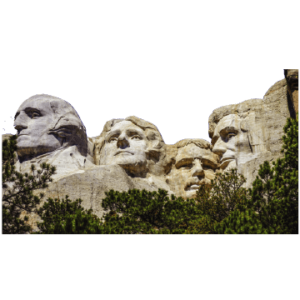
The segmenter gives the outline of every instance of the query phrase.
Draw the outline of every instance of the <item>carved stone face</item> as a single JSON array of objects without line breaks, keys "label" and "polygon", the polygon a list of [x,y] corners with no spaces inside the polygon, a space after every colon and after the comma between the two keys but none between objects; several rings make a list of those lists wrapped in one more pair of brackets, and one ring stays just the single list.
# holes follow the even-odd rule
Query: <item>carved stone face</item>
[{"label": "carved stone face", "polygon": [[105,143],[102,149],[100,154],[101,160],[101,165],[120,165],[131,174],[136,175],[144,172],[146,168],[147,162],[146,154],[147,146],[147,142],[145,134],[143,130],[139,127],[129,121],[123,121],[118,123],[117,123],[112,127],[110,132],[105,136]]},{"label": "carved stone face", "polygon": [[237,160],[242,157],[252,153],[250,144],[247,132],[241,129],[241,120],[236,114],[232,114],[226,116],[220,120],[215,129],[212,141],[213,148],[212,151],[220,156],[220,168],[224,169],[235,168],[237,167]]},{"label": "carved stone face", "polygon": [[189,144],[186,146],[178,149],[178,153],[176,157],[176,161],[167,177],[168,182],[171,188],[177,196],[180,196],[184,198],[188,198],[195,197],[197,191],[200,185],[206,184],[210,184],[212,179],[214,179],[215,175],[215,170],[218,165],[218,156],[212,152],[208,149],[204,149],[199,147],[194,144]]},{"label": "carved stone face", "polygon": [[18,132],[17,144],[18,146],[17,152],[19,157],[31,157],[40,155],[55,150],[61,146],[60,142],[53,134],[49,134],[49,130],[51,125],[53,126],[54,120],[54,114],[49,104],[49,101],[38,101],[35,99],[28,99],[20,106],[15,116],[14,126]]}]

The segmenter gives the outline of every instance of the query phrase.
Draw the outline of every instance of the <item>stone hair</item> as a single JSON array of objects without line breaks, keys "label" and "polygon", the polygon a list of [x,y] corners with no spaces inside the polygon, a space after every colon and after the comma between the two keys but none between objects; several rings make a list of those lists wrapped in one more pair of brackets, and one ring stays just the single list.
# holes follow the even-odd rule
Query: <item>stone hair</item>
[{"label": "stone hair", "polygon": [[44,94],[39,95],[35,95],[27,100],[47,100],[53,112],[55,121],[49,130],[49,134],[52,134],[57,136],[61,136],[62,129],[67,129],[68,133],[64,135],[63,147],[65,148],[71,146],[76,145],[79,151],[83,156],[87,156],[87,138],[86,129],[78,114],[71,104],[64,100],[57,97],[52,96]]},{"label": "stone hair", "polygon": [[[212,138],[214,133],[215,128],[219,121],[226,116],[232,114],[234,114],[238,116],[243,119],[244,118],[248,116],[250,112],[259,111],[262,111],[263,101],[262,99],[250,99],[252,100],[247,100],[238,104],[229,105],[218,108],[213,111],[209,118],[209,137]],[[249,105],[251,102],[251,111],[250,111],[250,107]]]},{"label": "stone hair", "polygon": [[111,130],[114,125],[121,122],[126,121],[130,121],[135,125],[141,128],[145,133],[148,142],[148,146],[147,153],[150,157],[150,158],[159,159],[160,154],[163,149],[165,144],[163,139],[159,131],[155,125],[149,122],[134,116],[131,116],[124,119],[114,119],[107,121],[104,127],[102,132],[95,142],[94,155],[95,164],[99,165],[101,164],[100,159],[100,154],[103,147],[105,143],[105,137]]},{"label": "stone hair", "polygon": [[203,139],[184,139],[179,141],[173,145],[177,148],[181,148],[186,146],[190,144],[193,144],[200,148],[207,149],[212,149],[212,148],[211,144],[207,141]]},{"label": "stone hair", "polygon": [[189,144],[193,144],[200,148],[210,150],[212,149],[212,145],[207,141],[204,139],[183,139],[172,145],[166,145],[166,154],[164,160],[164,165],[165,173],[168,174],[171,170],[173,164],[175,163],[177,154],[179,149],[188,146]]},{"label": "stone hair", "polygon": [[[250,148],[253,153],[258,153],[263,152],[270,151],[269,141],[270,139],[269,133],[263,125],[265,121],[265,114],[264,99],[250,99],[237,104],[224,106],[214,110],[209,118],[209,136],[213,139],[214,132],[217,125],[221,119],[229,115],[233,115],[237,116],[240,120],[239,125],[241,131],[247,133]],[[255,126],[259,128],[259,130],[254,130]],[[269,93],[267,91],[266,95]]]}]

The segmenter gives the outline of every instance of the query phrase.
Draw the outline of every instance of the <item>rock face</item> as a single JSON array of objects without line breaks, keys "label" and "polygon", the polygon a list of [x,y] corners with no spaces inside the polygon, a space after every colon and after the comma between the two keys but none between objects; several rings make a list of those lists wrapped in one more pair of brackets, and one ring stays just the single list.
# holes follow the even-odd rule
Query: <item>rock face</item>
[{"label": "rock face", "polygon": [[92,158],[88,156],[88,144],[86,130],[79,116],[73,107],[67,102],[59,98],[47,95],[36,95],[23,102],[16,113],[14,125],[18,133],[17,144],[17,150],[18,160],[17,169],[22,172],[28,172],[28,167],[32,164],[44,162],[50,163],[57,168],[56,178],[93,166]]},{"label": "rock face", "polygon": [[[38,165],[44,162],[56,166],[57,172],[53,177],[54,181],[44,190],[45,198],[63,198],[66,194],[73,200],[81,198],[86,209],[92,208],[100,218],[104,213],[101,204],[106,192],[110,190],[125,191],[133,188],[154,191],[160,188],[167,190],[171,194],[185,198],[194,197],[200,185],[209,185],[217,172],[222,172],[235,167],[247,178],[246,186],[249,187],[257,175],[258,168],[265,160],[273,161],[282,156],[281,152],[283,129],[287,118],[298,112],[298,70],[285,70],[286,79],[276,82],[267,92],[262,99],[250,99],[234,105],[228,105],[215,109],[209,117],[209,134],[212,143],[202,139],[188,139],[182,140],[173,145],[166,145],[160,132],[154,124],[133,116],[122,119],[114,119],[106,122],[100,135],[93,138],[87,138],[85,127],[75,109],[67,101],[48,95],[36,95],[23,102],[17,112],[14,125],[18,132],[18,144],[16,169],[21,172],[30,172],[31,163]],[[37,220],[37,215],[32,215],[29,220],[33,226]],[[3,135],[2,141],[10,136]]]},{"label": "rock face", "polygon": [[159,188],[170,190],[166,183],[165,174],[165,151],[166,146],[162,137],[159,131],[155,125],[151,123],[134,116],[123,119],[114,119],[106,122],[102,132],[98,137],[94,138],[94,160],[97,165],[117,165],[121,166],[128,176],[137,183],[142,184],[142,182],[150,182]]},{"label": "rock face", "polygon": [[284,72],[285,77],[287,82],[288,90],[288,95],[289,99],[291,102],[291,111],[292,109],[294,114],[298,113],[298,69],[285,69]]},{"label": "rock face", "polygon": [[218,167],[219,163],[219,156],[213,153],[211,149],[211,144],[207,141],[203,139],[186,139],[178,142],[174,145],[167,145],[166,166],[167,182],[176,196],[187,198],[195,197],[200,185],[209,185],[215,176],[215,171]]},{"label": "rock face", "polygon": [[[103,214],[103,209],[101,205],[103,197],[105,199],[105,193],[112,189],[118,191],[125,191],[136,188],[141,189],[145,189],[153,191],[158,189],[150,183],[144,182],[142,184],[136,183],[127,175],[123,168],[117,165],[113,165],[111,166],[94,166],[93,168],[86,170],[81,170],[69,176],[64,177],[54,181],[54,182],[48,185],[50,186],[42,191],[46,194],[45,195],[44,199],[50,198],[64,198],[67,194],[73,201],[79,198],[83,200],[82,206],[87,209],[93,208],[92,209],[100,218]],[[30,223],[35,229],[35,224],[39,219],[37,215],[32,214],[30,217]],[[42,190],[39,190],[34,193],[39,194]]]},{"label": "rock face", "polygon": [[259,164],[266,160],[272,161],[281,156],[283,129],[287,118],[291,116],[288,108],[287,89],[286,79],[276,83],[268,90],[263,99],[252,99],[233,105],[229,105],[221,107],[213,111],[209,118],[209,135],[212,139],[212,151],[220,156],[220,170],[226,170],[236,167],[240,173],[244,175],[247,179],[246,185],[248,188],[255,178],[257,174]]}]

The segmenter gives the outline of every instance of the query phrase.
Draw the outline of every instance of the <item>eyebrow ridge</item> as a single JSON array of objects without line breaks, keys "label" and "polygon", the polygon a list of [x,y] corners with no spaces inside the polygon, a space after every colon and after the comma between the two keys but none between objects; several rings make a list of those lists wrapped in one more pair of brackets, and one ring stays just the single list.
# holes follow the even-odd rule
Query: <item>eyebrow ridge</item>
[{"label": "eyebrow ridge", "polygon": [[110,132],[109,132],[105,138],[106,140],[113,136],[113,135],[120,134],[120,130],[118,129],[115,130]]},{"label": "eyebrow ridge", "polygon": [[189,157],[184,157],[179,160],[175,162],[175,165],[177,165],[184,161],[190,161],[195,159],[199,159],[203,161],[203,163],[208,163],[210,165],[214,165],[212,166],[217,167],[218,164],[214,162],[212,158],[208,155],[203,155],[205,156]]},{"label": "eyebrow ridge", "polygon": [[[39,109],[31,107],[27,107],[22,111],[26,111],[24,112],[27,113],[31,111],[33,111],[37,112],[42,115],[41,111]],[[14,117],[14,121],[16,119],[19,114],[20,114],[22,110],[21,111],[17,111]]]},{"label": "eyebrow ridge", "polygon": [[176,165],[184,161],[191,161],[195,159],[192,157],[184,157],[175,162],[175,166]]},{"label": "eyebrow ridge", "polygon": [[27,107],[23,110],[26,112],[27,111],[35,111],[41,113],[41,111],[39,109],[31,107]]},{"label": "eyebrow ridge", "polygon": [[127,129],[126,132],[128,134],[135,134],[144,135],[143,132],[136,129]]},{"label": "eyebrow ridge", "polygon": [[[143,136],[143,132],[139,131],[136,129],[127,129],[126,132],[127,134],[131,133],[135,133],[140,135]],[[108,134],[106,138],[107,139],[108,139],[112,136],[116,134],[119,134],[120,136],[121,130],[119,129],[115,129],[117,130],[112,131],[109,133]]]}]

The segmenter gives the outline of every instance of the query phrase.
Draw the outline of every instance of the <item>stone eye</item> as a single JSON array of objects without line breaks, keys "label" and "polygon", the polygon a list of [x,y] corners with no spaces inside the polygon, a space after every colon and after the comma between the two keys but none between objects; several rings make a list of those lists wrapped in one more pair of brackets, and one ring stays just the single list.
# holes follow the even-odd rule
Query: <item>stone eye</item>
[{"label": "stone eye", "polygon": [[31,112],[31,117],[34,118],[41,116],[37,113],[35,112],[33,112],[32,114]]},{"label": "stone eye", "polygon": [[193,166],[193,164],[191,163],[186,163],[181,165],[180,164],[179,169],[188,170],[192,168]]},{"label": "stone eye", "polygon": [[39,113],[34,111],[31,111],[28,113],[29,117],[34,119],[40,117],[40,114]]},{"label": "stone eye", "polygon": [[117,141],[117,137],[113,137],[109,139],[109,143],[111,143]]},{"label": "stone eye", "polygon": [[230,133],[228,133],[227,137],[230,138],[234,136],[236,136],[236,134],[232,132]]},{"label": "stone eye", "polygon": [[135,140],[140,140],[141,139],[138,135],[135,135],[131,138]]}]

